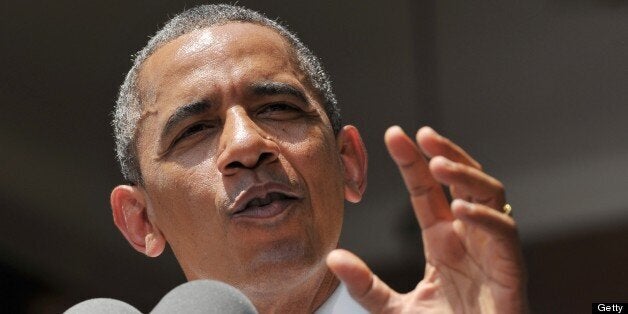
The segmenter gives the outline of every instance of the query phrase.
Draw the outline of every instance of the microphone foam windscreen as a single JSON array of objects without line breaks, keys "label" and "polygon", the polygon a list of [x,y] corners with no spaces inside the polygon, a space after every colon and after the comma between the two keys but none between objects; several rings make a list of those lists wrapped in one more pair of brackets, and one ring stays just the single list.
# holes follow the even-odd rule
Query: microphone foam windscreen
[{"label": "microphone foam windscreen", "polygon": [[209,280],[197,280],[188,282],[177,287],[164,296],[151,313],[152,314],[188,313],[192,314],[211,313],[224,313],[228,314],[233,313],[252,314],[257,312],[253,305],[244,294],[235,288],[227,284],[221,282]]},{"label": "microphone foam windscreen", "polygon": [[87,300],[73,306],[64,312],[64,314],[141,314],[141,312],[134,307],[124,302],[118,300],[106,298],[96,298],[94,299]]}]

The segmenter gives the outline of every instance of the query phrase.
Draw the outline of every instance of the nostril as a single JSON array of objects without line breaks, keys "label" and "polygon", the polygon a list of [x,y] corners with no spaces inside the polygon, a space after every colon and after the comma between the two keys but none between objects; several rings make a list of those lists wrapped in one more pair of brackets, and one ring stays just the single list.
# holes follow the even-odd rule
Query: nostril
[{"label": "nostril", "polygon": [[274,154],[267,152],[263,152],[259,157],[256,166],[260,165],[269,160],[274,156]]},{"label": "nostril", "polygon": [[233,161],[228,164],[227,164],[226,168],[228,169],[247,168],[255,168],[263,164],[268,161],[272,161],[274,154],[268,152],[264,152],[259,155],[257,161],[254,163],[244,163],[241,161]]},{"label": "nostril", "polygon": [[230,163],[225,167],[228,169],[240,168],[244,168],[245,167],[242,163],[238,161],[235,161]]}]

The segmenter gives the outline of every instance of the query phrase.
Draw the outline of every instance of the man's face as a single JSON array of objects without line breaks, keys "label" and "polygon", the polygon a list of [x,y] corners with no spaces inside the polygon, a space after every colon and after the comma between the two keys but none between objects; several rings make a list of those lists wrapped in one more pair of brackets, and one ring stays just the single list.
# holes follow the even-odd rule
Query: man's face
[{"label": "man's face", "polygon": [[265,278],[307,277],[307,272],[324,268],[323,256],[336,247],[342,223],[343,207],[343,168],[330,123],[319,100],[296,65],[290,47],[280,35],[265,27],[246,23],[230,23],[195,31],[175,39],[159,49],[145,62],[140,74],[140,86],[144,107],[138,128],[138,153],[142,172],[149,219],[161,232],[172,248],[188,279],[213,278],[245,288],[246,283],[260,282]]}]

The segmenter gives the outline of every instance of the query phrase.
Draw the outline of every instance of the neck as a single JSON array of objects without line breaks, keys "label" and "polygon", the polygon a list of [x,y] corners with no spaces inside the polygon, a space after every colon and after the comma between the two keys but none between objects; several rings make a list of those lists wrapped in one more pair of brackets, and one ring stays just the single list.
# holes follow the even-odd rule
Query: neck
[{"label": "neck", "polygon": [[338,280],[326,267],[322,275],[316,276],[312,276],[306,280],[302,280],[299,284],[293,285],[283,285],[271,291],[259,292],[250,294],[246,293],[260,314],[273,313],[312,313],[322,305],[333,293],[339,284]]}]

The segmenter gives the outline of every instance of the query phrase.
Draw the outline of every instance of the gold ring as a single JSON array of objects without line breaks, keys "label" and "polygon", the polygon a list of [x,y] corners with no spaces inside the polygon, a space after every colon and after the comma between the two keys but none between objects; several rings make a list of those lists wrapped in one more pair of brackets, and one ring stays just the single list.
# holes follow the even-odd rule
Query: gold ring
[{"label": "gold ring", "polygon": [[504,214],[512,217],[512,209],[511,205],[506,203],[503,207],[502,210],[502,211]]}]

